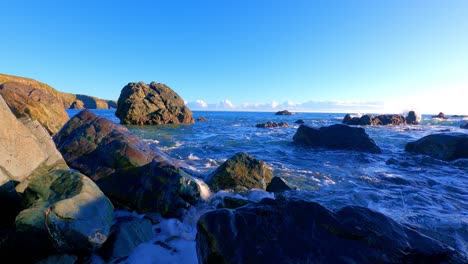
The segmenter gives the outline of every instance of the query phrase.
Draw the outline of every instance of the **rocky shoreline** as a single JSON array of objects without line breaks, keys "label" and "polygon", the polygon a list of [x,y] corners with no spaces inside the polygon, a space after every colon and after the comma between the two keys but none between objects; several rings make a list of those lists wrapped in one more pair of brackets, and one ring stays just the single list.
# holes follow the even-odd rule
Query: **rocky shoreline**
[{"label": "rocky shoreline", "polygon": [[[217,208],[211,208],[197,220],[196,250],[199,263],[296,263],[315,261],[328,263],[345,262],[370,263],[465,263],[466,255],[395,221],[381,213],[363,207],[347,206],[333,212],[317,203],[295,199],[290,193],[294,193],[281,178],[275,177],[264,162],[244,153],[235,153],[212,173],[202,179],[181,162],[170,157],[163,152],[153,150],[123,126],[98,117],[89,110],[82,110],[55,131],[45,130],[43,122],[12,109],[11,102],[0,94],[0,144],[5,148],[0,154],[0,201],[6,205],[1,223],[0,255],[1,259],[12,259],[24,263],[46,262],[61,263],[86,263],[94,253],[109,263],[123,261],[136,246],[152,238],[151,225],[167,217],[182,219],[192,207],[207,206],[206,201],[212,191],[226,191],[240,193],[257,189],[271,192],[275,199],[267,198],[254,202],[226,197]],[[382,151],[362,128],[339,124],[317,129],[301,124],[292,140],[299,147],[362,151],[377,155]],[[468,157],[468,136],[464,134],[442,133],[430,135],[406,145],[405,150],[412,153],[427,155],[440,160],[453,160]],[[174,123],[178,120],[194,123],[189,111],[165,111],[165,105],[174,108],[172,103],[158,104],[156,99],[148,100],[156,104],[144,111],[130,101],[133,93],[126,91],[118,102],[128,101],[130,106],[120,114],[120,118],[128,117],[129,109],[138,114],[138,125],[148,124],[144,120],[166,120],[162,124]],[[155,84],[134,83],[128,87],[146,88],[143,98],[154,98],[150,90],[163,87]],[[117,217],[114,213],[118,209],[138,212],[146,217]],[[379,121],[388,120],[392,125],[400,117],[378,117]],[[169,97],[175,97],[168,89]],[[30,105],[19,105],[25,109]],[[370,123],[377,123],[369,117]],[[163,97],[166,103],[170,98]]]}]

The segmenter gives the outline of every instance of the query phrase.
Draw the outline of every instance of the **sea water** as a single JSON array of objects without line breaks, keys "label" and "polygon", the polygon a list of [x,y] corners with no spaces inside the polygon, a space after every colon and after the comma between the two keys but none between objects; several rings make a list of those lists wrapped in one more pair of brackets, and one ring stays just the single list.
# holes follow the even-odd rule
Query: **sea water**
[{"label": "sea water", "polygon": [[[372,154],[356,151],[301,147],[293,144],[293,137],[299,125],[294,122],[301,119],[309,126],[318,127],[341,123],[345,113],[296,113],[292,115],[280,116],[270,112],[233,112],[193,111],[194,118],[203,117],[208,121],[197,121],[191,125],[140,126],[126,126],[129,130],[153,148],[161,150],[173,158],[183,161],[201,180],[237,152],[244,152],[266,163],[273,170],[273,175],[281,177],[293,188],[297,190],[296,197],[317,202],[332,210],[348,205],[359,205],[381,212],[401,223],[454,248],[468,256],[468,160],[464,159],[448,162],[437,160],[427,156],[408,153],[404,150],[406,143],[434,133],[449,132],[468,133],[467,129],[461,129],[460,125],[468,122],[468,118],[460,117],[441,120],[423,114],[420,125],[390,126],[364,126],[363,128],[382,150],[382,154]],[[179,247],[179,253],[168,252],[167,259],[156,261],[150,256],[143,257],[147,247],[158,247],[150,243],[141,246],[128,258],[128,263],[181,263],[196,263],[195,245],[196,221],[206,208],[193,208],[184,221],[169,220],[180,236],[185,238],[173,243],[175,248]],[[290,126],[278,128],[257,128],[256,124],[266,122],[286,122]],[[118,123],[114,110],[91,110],[98,115]],[[250,197],[240,197],[253,200],[273,195],[265,192],[253,191]],[[210,196],[234,195],[221,192]],[[67,110],[71,117],[79,110]],[[157,252],[165,250],[157,248]]]}]

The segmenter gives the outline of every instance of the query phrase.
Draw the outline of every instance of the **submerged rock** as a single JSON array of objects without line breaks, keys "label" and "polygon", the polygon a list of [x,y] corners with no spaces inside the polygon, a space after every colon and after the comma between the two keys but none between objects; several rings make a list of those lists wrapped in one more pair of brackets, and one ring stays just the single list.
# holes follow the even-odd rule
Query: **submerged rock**
[{"label": "submerged rock", "polygon": [[259,128],[272,128],[285,127],[289,127],[289,125],[287,123],[283,122],[275,123],[277,122],[267,122],[265,123],[260,123],[256,124],[256,127]]},{"label": "submerged rock", "polygon": [[381,153],[381,150],[368,135],[363,128],[356,127],[352,127],[345,125],[338,124],[327,127],[322,127],[318,129],[302,124],[297,130],[293,137],[294,143],[314,147],[321,147],[335,149],[355,150],[373,153]]},{"label": "submerged rock", "polygon": [[347,206],[334,213],[316,202],[263,199],[260,203],[245,205],[234,210],[226,209],[221,209],[209,212],[201,216],[197,224],[198,232],[196,238],[197,255],[199,263],[385,263],[463,263],[463,256],[458,252],[445,246],[436,241],[400,224],[382,214],[363,207],[353,206]]},{"label": "submerged rock", "polygon": [[169,87],[164,84],[153,82],[149,84],[139,82],[137,83],[130,83],[123,88],[119,97],[115,114],[120,120],[121,124],[136,125],[151,125],[174,124],[194,124],[193,115],[189,108],[185,105],[184,100],[175,92]]},{"label": "submerged rock", "polygon": [[129,132],[125,127],[112,122],[106,119],[98,117],[89,110],[83,110],[72,118],[53,139],[69,166],[84,173],[94,180],[104,193],[115,202],[124,206],[128,206],[139,212],[158,212],[165,216],[179,216],[183,209],[198,202],[200,196],[199,187],[194,178],[182,169],[181,164],[167,156],[162,152],[151,149],[137,137]]},{"label": "submerged rock", "polygon": [[440,160],[451,161],[457,159],[464,158],[468,158],[468,134],[460,133],[441,133],[437,134],[432,134],[424,137],[416,141],[407,143],[405,147],[405,151],[427,155]]},{"label": "submerged rock", "polygon": [[255,188],[265,190],[266,188],[273,178],[271,169],[262,161],[254,158],[245,153],[240,152],[229,159],[208,176],[207,184],[210,186],[213,191],[216,191],[228,189],[233,189],[237,191],[243,191]]}]

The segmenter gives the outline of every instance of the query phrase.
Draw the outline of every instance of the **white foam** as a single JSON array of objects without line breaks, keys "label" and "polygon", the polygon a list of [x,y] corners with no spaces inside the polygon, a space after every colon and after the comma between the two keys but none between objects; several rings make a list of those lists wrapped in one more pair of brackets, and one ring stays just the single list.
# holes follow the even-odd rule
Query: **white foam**
[{"label": "white foam", "polygon": [[200,191],[200,195],[203,200],[208,200],[212,194],[212,193],[209,187],[206,183],[199,179],[195,178],[195,180],[199,187]]},{"label": "white foam", "polygon": [[196,156],[191,153],[190,153],[188,157],[189,160],[200,160],[200,158]]}]

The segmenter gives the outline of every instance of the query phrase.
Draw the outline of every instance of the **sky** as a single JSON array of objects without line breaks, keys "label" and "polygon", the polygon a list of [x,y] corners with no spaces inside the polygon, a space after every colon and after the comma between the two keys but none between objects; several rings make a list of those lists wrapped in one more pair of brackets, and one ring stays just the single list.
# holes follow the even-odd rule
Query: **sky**
[{"label": "sky", "polygon": [[390,1],[358,0],[264,0],[134,1],[28,1],[17,0],[1,2],[0,29],[3,37],[0,43],[0,73],[29,77],[48,84],[60,91],[97,96],[101,98],[117,100],[123,87],[130,82],[156,82],[165,83],[181,96],[191,110],[294,111],[317,112],[398,113],[411,110],[427,114],[468,114],[468,1],[464,0],[394,0]]}]

